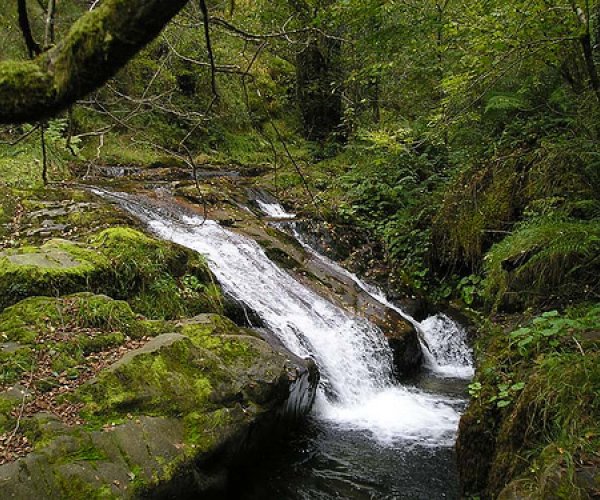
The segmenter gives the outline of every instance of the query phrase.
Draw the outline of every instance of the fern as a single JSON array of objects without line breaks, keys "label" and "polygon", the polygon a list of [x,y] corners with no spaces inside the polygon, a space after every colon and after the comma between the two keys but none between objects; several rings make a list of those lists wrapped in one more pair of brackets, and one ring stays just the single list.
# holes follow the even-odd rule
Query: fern
[{"label": "fern", "polygon": [[499,94],[501,95],[496,95],[489,98],[485,107],[485,114],[496,113],[513,113],[525,109],[527,104],[523,98],[515,94]]},{"label": "fern", "polygon": [[486,279],[484,283],[486,298],[493,300],[496,306],[503,302],[508,303],[525,302],[537,293],[552,294],[559,297],[577,291],[590,295],[597,286],[597,273],[600,266],[600,220],[585,221],[552,217],[543,217],[523,224],[513,233],[491,248],[485,258]]}]

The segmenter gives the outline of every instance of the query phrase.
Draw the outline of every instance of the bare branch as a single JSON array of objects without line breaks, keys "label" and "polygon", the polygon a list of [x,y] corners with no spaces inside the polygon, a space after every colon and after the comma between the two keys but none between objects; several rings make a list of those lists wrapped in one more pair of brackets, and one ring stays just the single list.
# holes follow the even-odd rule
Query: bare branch
[{"label": "bare branch", "polygon": [[219,95],[216,80],[216,66],[212,46],[210,34],[209,18],[208,9],[205,0],[200,0],[200,6],[203,18],[203,22],[206,45],[210,64],[211,72],[211,86],[214,100],[219,100]]},{"label": "bare branch", "polygon": [[41,49],[38,43],[34,39],[32,33],[27,11],[26,0],[18,0],[18,17],[19,25],[23,35],[30,58],[33,58],[41,53]]}]

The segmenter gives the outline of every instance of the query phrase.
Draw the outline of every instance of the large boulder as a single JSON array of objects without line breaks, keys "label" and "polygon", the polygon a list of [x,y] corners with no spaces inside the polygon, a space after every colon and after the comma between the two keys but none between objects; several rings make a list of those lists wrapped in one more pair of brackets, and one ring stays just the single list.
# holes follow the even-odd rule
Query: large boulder
[{"label": "large boulder", "polygon": [[130,350],[88,382],[65,394],[64,398],[78,413],[75,424],[43,411],[22,418],[20,425],[34,451],[0,467],[0,490],[3,498],[111,498],[200,496],[204,498],[224,494],[229,469],[258,447],[266,446],[272,434],[308,412],[314,399],[318,377],[315,366],[265,342],[253,331],[241,329],[225,318],[215,315],[201,315],[193,319],[180,322],[162,322],[160,328],[138,318],[145,333],[173,330],[150,338],[136,349]]},{"label": "large boulder", "polygon": [[106,294],[114,298],[127,300],[136,311],[153,318],[167,319],[198,314],[204,312],[222,312],[222,297],[203,257],[197,253],[175,244],[155,239],[139,231],[125,227],[114,227],[95,234],[85,243],[58,239],[50,240],[39,247],[29,246],[0,251],[0,310],[30,296],[58,296],[85,291]]},{"label": "large boulder", "polygon": [[110,269],[110,261],[101,254],[95,251],[81,246],[73,242],[58,239],[49,241],[40,247],[25,247],[7,250],[0,252],[0,310],[17,302],[26,297],[38,295],[54,296],[58,294],[66,294],[88,289],[90,284],[108,281]]}]

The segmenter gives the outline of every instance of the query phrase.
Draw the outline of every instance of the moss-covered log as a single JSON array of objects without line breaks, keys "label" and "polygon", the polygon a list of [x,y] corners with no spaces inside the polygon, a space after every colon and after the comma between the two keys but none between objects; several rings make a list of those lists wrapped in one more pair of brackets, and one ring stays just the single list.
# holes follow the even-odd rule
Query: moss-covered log
[{"label": "moss-covered log", "polygon": [[52,116],[101,85],[118,71],[124,64],[157,35],[166,23],[186,4],[188,0],[105,0],[98,8],[80,18],[73,26],[66,37],[50,50],[31,61],[7,61],[0,63],[0,123],[24,122]]}]

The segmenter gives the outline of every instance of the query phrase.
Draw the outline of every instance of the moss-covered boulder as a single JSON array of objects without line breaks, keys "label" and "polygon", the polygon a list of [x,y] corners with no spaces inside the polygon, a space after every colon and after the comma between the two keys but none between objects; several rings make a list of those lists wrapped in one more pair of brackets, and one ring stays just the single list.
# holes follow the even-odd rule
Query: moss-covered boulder
[{"label": "moss-covered boulder", "polygon": [[174,244],[152,238],[139,231],[124,226],[104,230],[92,236],[87,244],[57,239],[51,240],[38,247],[23,247],[0,252],[0,310],[30,296],[60,296],[77,292],[90,291],[129,301],[134,310],[152,318],[165,319],[194,315],[204,312],[223,312],[223,303],[219,287],[215,283],[204,259],[199,254]]},{"label": "moss-covered boulder", "polygon": [[[242,461],[246,453],[264,444],[281,423],[307,414],[314,398],[318,376],[313,365],[271,346],[252,331],[239,328],[224,317],[206,314],[184,321],[150,323],[133,315],[127,304],[92,295],[70,297],[74,300],[100,303],[104,312],[112,305],[118,309],[114,325],[106,321],[107,315],[98,314],[92,323],[105,333],[119,329],[128,333],[137,329],[145,332],[144,342],[134,349],[124,349],[119,359],[103,369],[90,381],[63,392],[59,413],[26,410],[21,420],[19,433],[24,433],[32,452],[0,466],[0,490],[3,498],[118,498],[212,494],[225,486],[229,467]],[[36,300],[29,299],[0,314],[0,325],[8,312],[19,319],[12,330],[21,342],[35,341],[35,336],[22,334],[35,329],[35,320],[29,312]],[[14,411],[19,402],[0,396],[0,406],[14,425]],[[50,341],[48,346],[38,347],[45,353],[58,350]],[[58,299],[36,299],[40,308]],[[75,420],[64,411],[65,405],[77,413]],[[42,324],[42,331],[52,331],[51,325]]]},{"label": "moss-covered boulder", "polygon": [[40,247],[25,247],[7,250],[0,252],[0,309],[7,307],[26,297],[38,295],[55,296],[86,290],[97,286],[101,283],[109,281],[110,261],[101,254],[93,250],[66,240],[51,240]]}]

